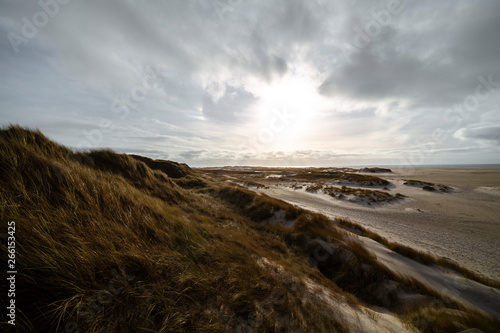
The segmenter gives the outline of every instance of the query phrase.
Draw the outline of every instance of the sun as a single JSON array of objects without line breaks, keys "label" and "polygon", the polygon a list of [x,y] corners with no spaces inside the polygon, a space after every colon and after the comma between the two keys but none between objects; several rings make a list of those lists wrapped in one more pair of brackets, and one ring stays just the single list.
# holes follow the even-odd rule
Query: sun
[{"label": "sun", "polygon": [[[267,126],[272,130],[274,127],[278,133],[273,133],[276,139],[271,145],[273,149],[288,150],[296,148],[298,143],[303,144],[305,139],[314,129],[315,114],[325,106],[325,100],[317,91],[318,84],[312,78],[302,75],[288,74],[278,80],[275,80],[271,83],[265,83],[260,85],[256,92],[259,102],[256,106],[255,113],[259,126]],[[285,115],[286,120],[282,118]]]},{"label": "sun", "polygon": [[319,95],[313,82],[304,77],[292,76],[286,76],[262,88],[260,98],[262,102],[261,109],[262,112],[267,112],[266,107],[274,107],[285,106],[298,115],[301,114],[306,114],[317,104]]}]

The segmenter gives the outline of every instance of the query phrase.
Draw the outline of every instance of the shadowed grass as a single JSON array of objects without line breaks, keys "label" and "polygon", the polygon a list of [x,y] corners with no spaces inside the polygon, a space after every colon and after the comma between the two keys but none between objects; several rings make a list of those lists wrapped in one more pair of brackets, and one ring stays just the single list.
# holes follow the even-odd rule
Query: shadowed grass
[{"label": "shadowed grass", "polygon": [[[249,330],[268,332],[348,332],[349,328],[333,315],[332,309],[315,299],[307,289],[304,280],[308,279],[332,292],[337,298],[345,298],[354,309],[364,303],[378,305],[397,311],[400,300],[395,293],[390,298],[384,293],[386,281],[394,281],[402,291],[422,293],[432,300],[442,298],[385,270],[357,240],[335,226],[325,216],[309,212],[268,196],[192,174],[184,175],[182,170],[163,169],[152,169],[139,159],[107,150],[76,153],[49,140],[37,131],[29,131],[16,126],[0,131],[0,217],[2,221],[16,221],[16,265],[19,290],[16,299],[19,326],[35,332],[61,332],[72,323],[84,332],[229,332]],[[295,223],[291,226],[267,223],[278,212]],[[190,177],[198,184],[192,189],[183,188],[176,180]],[[462,316],[453,319],[466,328],[480,320]],[[443,300],[437,308],[443,310],[460,308]],[[282,271],[263,267],[262,262],[278,263]],[[489,318],[482,317],[486,328],[494,322]],[[7,249],[2,246],[0,253],[5,259]],[[179,178],[169,177],[171,172],[179,172]],[[277,294],[285,295],[277,300],[271,296]],[[426,310],[418,305],[413,312]],[[1,321],[6,322],[5,313],[1,313]],[[0,285],[7,288],[5,278]]]},{"label": "shadowed grass", "polygon": [[[149,331],[176,332],[232,332],[248,321],[249,314],[258,313],[263,317],[257,328],[264,331],[284,330],[288,327],[296,327],[298,331],[311,330],[328,333],[330,327],[343,327],[341,323],[319,310],[320,304],[301,305],[302,293],[290,291],[275,313],[258,310],[257,303],[265,301],[275,289],[288,290],[279,277],[262,270],[257,263],[258,258],[266,257],[273,261],[285,260],[292,273],[315,272],[301,257],[291,252],[284,243],[250,228],[248,218],[237,213],[208,196],[181,188],[164,171],[151,169],[141,161],[109,151],[97,151],[75,154],[68,149],[53,143],[37,131],[27,131],[18,127],[10,127],[0,132],[0,155],[2,171],[0,177],[1,221],[16,221],[17,248],[16,253],[17,284],[20,292],[16,296],[18,326],[37,332],[65,331],[65,325],[75,325],[84,332],[144,332]],[[1,247],[0,254],[6,258],[6,248]],[[1,321],[6,322],[5,313],[1,313]],[[4,278],[0,287],[6,287]]]}]

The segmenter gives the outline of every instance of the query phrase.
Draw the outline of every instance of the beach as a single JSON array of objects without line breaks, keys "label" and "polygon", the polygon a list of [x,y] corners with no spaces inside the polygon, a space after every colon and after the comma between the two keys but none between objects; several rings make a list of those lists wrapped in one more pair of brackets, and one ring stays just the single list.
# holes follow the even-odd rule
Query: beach
[{"label": "beach", "polygon": [[[322,213],[331,217],[343,217],[381,235],[390,241],[402,244],[437,256],[449,258],[461,265],[487,277],[500,279],[500,208],[500,169],[459,169],[437,168],[416,168],[412,169],[396,168],[391,173],[377,174],[378,177],[388,180],[393,184],[389,189],[388,193],[400,193],[408,197],[404,201],[388,204],[367,206],[341,200],[336,200],[325,194],[308,192],[304,189],[293,189],[287,186],[276,186],[270,185],[268,189],[259,189],[259,191],[304,208]],[[452,188],[449,193],[437,191],[426,191],[419,187],[403,185],[409,179],[447,185]]]}]

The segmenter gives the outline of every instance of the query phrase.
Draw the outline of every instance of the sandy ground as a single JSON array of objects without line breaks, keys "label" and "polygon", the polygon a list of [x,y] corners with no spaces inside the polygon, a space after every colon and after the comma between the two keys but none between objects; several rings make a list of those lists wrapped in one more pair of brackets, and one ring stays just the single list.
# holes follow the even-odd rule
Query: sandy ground
[{"label": "sandy ground", "polygon": [[[304,208],[322,213],[332,217],[343,216],[378,233],[392,241],[430,252],[434,255],[448,257],[466,267],[493,278],[500,279],[500,196],[500,170],[419,169],[413,170],[411,174],[404,170],[395,169],[393,174],[377,175],[392,182],[391,193],[401,193],[407,196],[406,200],[390,204],[369,206],[335,199],[321,192],[313,193],[305,191],[305,186],[301,189],[293,189],[286,183],[257,191],[279,198]],[[500,290],[485,286],[446,269],[423,265],[389,250],[384,246],[366,237],[358,237],[364,246],[376,255],[378,260],[396,273],[413,277],[441,293],[465,305],[500,317]],[[412,179],[447,185],[453,188],[450,193],[432,192],[425,191],[418,187],[404,185],[404,179]],[[391,317],[390,324],[398,323],[396,319]]]},{"label": "sandy ground", "polygon": [[[397,316],[390,312],[379,308],[369,308],[360,304],[355,306],[339,294],[335,294],[327,288],[315,282],[307,277],[300,281],[304,288],[304,296],[308,302],[319,303],[326,307],[332,316],[349,327],[350,332],[357,333],[363,333],[367,332],[374,333],[399,333],[412,332],[401,321]],[[264,269],[269,269],[274,273],[279,272],[281,278],[289,283],[293,278],[288,273],[285,268],[265,258],[262,258],[256,262]]]},{"label": "sandy ground", "polygon": [[[395,185],[388,191],[393,194],[400,192],[410,198],[399,203],[380,206],[366,206],[334,199],[326,195],[318,193],[309,193],[304,190],[295,190],[282,186],[273,186],[269,189],[263,189],[259,191],[308,209],[320,212],[332,217],[345,217],[385,237],[391,241],[399,243],[440,256],[450,258],[463,266],[489,277],[500,280],[500,206],[500,169],[451,169],[421,168],[412,170],[400,169],[393,169],[393,174],[378,174],[376,175],[390,181]],[[453,193],[429,192],[417,187],[403,185],[404,179],[412,179],[447,185],[453,188]]]},{"label": "sandy ground", "polygon": [[367,249],[376,255],[377,260],[396,273],[414,278],[442,294],[469,307],[477,309],[496,316],[500,319],[500,290],[489,287],[468,279],[454,272],[437,267],[424,265],[414,261],[390,250],[384,246],[366,237],[359,237],[360,240]]},{"label": "sandy ground", "polygon": [[[387,188],[370,187],[370,189],[387,191],[394,195],[399,192],[407,197],[403,200],[396,200],[390,203],[369,205],[360,200],[335,199],[321,191],[313,192],[306,191],[307,186],[316,184],[282,180],[276,177],[264,181],[268,188],[250,187],[254,190],[281,199],[306,209],[322,213],[333,218],[344,217],[373,231],[392,241],[438,256],[450,258],[461,265],[493,279],[500,280],[500,197],[500,169],[453,169],[421,168],[412,170],[404,169],[393,169],[393,174],[375,174],[379,177],[392,182]],[[383,264],[396,273],[414,278],[435,290],[469,307],[500,317],[500,289],[491,288],[466,278],[453,271],[435,266],[427,266],[393,252],[381,244],[368,238],[352,235],[357,239]],[[451,188],[449,192],[435,191],[425,191],[421,187],[403,185],[409,179],[445,185]],[[391,313],[387,317],[379,316],[387,331],[397,331],[401,324]],[[359,331],[365,331],[368,320],[364,319],[357,322]],[[341,184],[331,183],[326,185],[340,186]],[[263,182],[261,178],[256,179],[259,183]],[[277,215],[278,220],[285,218]]]}]

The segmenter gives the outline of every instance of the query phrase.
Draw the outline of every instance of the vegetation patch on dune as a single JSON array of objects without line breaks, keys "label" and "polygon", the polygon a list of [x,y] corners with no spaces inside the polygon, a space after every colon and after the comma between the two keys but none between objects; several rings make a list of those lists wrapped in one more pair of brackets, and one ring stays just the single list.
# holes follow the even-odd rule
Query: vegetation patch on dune
[{"label": "vegetation patch on dune", "polygon": [[390,193],[383,191],[362,189],[356,188],[346,187],[348,186],[336,187],[328,186],[323,189],[323,192],[327,194],[336,199],[347,200],[351,202],[372,204],[375,203],[388,203],[403,199],[406,197],[398,192],[396,195],[391,195]]},{"label": "vegetation patch on dune", "polygon": [[327,182],[343,182],[349,184],[363,186],[391,186],[390,182],[379,177],[370,175],[359,174],[358,172],[383,173],[392,172],[390,169],[376,168],[352,169],[354,168],[273,168],[253,167],[224,167],[222,168],[203,168],[199,170],[206,174],[215,177],[228,177],[232,179],[246,180],[251,179],[260,179],[265,180],[270,179],[274,179],[282,181],[289,181],[314,182],[318,183]]},{"label": "vegetation patch on dune", "polygon": [[[233,332],[237,331],[290,332],[349,332],[349,326],[336,314],[348,307],[359,316],[367,305],[381,306],[404,318],[409,305],[398,293],[423,295],[425,302],[412,305],[416,320],[408,318],[408,326],[421,328],[421,332],[445,332],[450,326],[438,327],[430,316],[424,315],[430,301],[442,313],[441,317],[467,328],[475,326],[486,332],[494,332],[500,321],[473,311],[466,316],[451,317],[450,311],[466,311],[463,307],[413,281],[400,277],[379,264],[354,236],[337,227],[325,216],[309,212],[274,198],[204,176],[175,163],[153,162],[106,150],[83,152],[74,152],[49,140],[39,132],[12,126],[0,131],[0,217],[2,221],[15,221],[19,240],[16,255],[20,291],[17,295],[18,325],[26,332],[61,332],[79,329],[83,332]],[[312,281],[343,302],[338,310],[315,297],[304,281]],[[294,224],[269,223],[277,213]],[[192,187],[175,181],[191,177],[197,185]],[[7,258],[7,247],[0,247],[0,256]],[[6,322],[5,312],[0,314],[2,322]],[[3,279],[0,286],[5,289],[7,281]],[[387,284],[394,285],[395,289],[387,290]],[[176,171],[179,178],[169,176]],[[272,267],[262,262],[275,263]]]},{"label": "vegetation patch on dune", "polygon": [[319,184],[315,184],[317,185],[311,185],[307,186],[306,191],[311,192],[317,192],[319,190],[323,189],[323,185]]},{"label": "vegetation patch on dune", "polygon": [[[320,304],[301,305],[302,294],[289,290],[279,277],[262,270],[255,259],[264,257],[286,264],[294,275],[314,274],[315,270],[281,240],[256,230],[251,224],[252,220],[219,199],[225,197],[249,203],[248,211],[257,222],[273,206],[272,199],[259,198],[251,191],[239,192],[224,188],[216,199],[204,193],[214,188],[210,185],[203,191],[183,189],[162,171],[152,169],[142,162],[126,155],[103,151],[75,153],[50,141],[39,132],[10,127],[0,132],[1,166],[0,181],[1,221],[16,221],[19,240],[17,251],[18,283],[22,292],[17,293],[18,324],[26,332],[64,332],[66,328],[80,329],[84,332],[234,332],[251,323],[250,314],[259,313],[260,319],[257,329],[265,331],[282,330],[292,327],[299,331],[312,330],[327,332],[329,327],[342,327],[342,323],[322,310]],[[278,290],[286,291],[286,295],[272,311],[261,311],[257,306]],[[0,254],[7,258],[6,247],[1,247]],[[317,275],[315,280],[322,284],[327,280]],[[5,278],[1,283],[2,288],[7,287]],[[5,312],[0,315],[5,323]]]},{"label": "vegetation patch on dune", "polygon": [[373,167],[371,168],[365,168],[359,169],[359,172],[379,173],[392,173],[392,170],[387,168]]},{"label": "vegetation patch on dune", "polygon": [[413,186],[422,188],[423,190],[430,191],[438,191],[447,193],[452,191],[452,188],[446,185],[440,184],[436,184],[428,182],[416,180],[405,180],[403,184],[409,186]]},{"label": "vegetation patch on dune", "polygon": [[461,266],[449,259],[436,257],[428,253],[416,250],[406,246],[388,241],[387,239],[363,227],[344,218],[338,218],[334,220],[343,228],[362,236],[372,239],[384,245],[393,251],[405,256],[425,265],[435,265],[451,269],[461,274],[465,277],[491,287],[499,289],[500,287],[500,282],[485,277]]},{"label": "vegetation patch on dune", "polygon": [[267,189],[270,187],[253,181],[245,181],[244,180],[243,185],[249,187],[253,187],[257,189]]},{"label": "vegetation patch on dune", "polygon": [[392,184],[388,181],[383,179],[375,176],[358,174],[350,173],[346,173],[338,180],[341,182],[360,185],[361,186],[387,186]]},{"label": "vegetation patch on dune", "polygon": [[144,163],[153,170],[158,170],[163,172],[175,182],[179,185],[184,188],[193,188],[202,187],[207,185],[205,181],[186,164],[171,161],[163,160],[154,160],[146,157],[135,155],[128,155],[131,157]]},{"label": "vegetation patch on dune", "polygon": [[389,182],[381,178],[375,176],[352,173],[347,172],[335,171],[311,171],[307,172],[304,172],[293,175],[284,176],[280,178],[284,180],[289,180],[309,182],[335,182],[345,184],[349,184],[363,186],[386,186],[392,184]]}]

